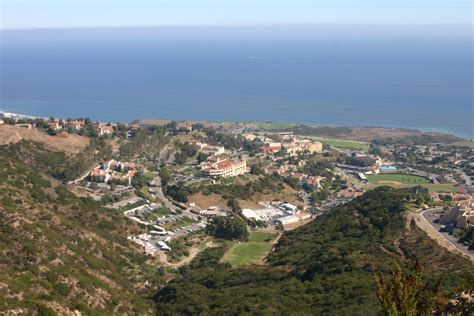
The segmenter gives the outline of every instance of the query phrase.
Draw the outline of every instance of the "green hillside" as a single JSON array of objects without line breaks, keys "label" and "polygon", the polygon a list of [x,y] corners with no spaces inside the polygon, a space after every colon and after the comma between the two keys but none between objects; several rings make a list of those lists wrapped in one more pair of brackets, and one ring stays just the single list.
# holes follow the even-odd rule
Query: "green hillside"
[{"label": "green hillside", "polygon": [[474,284],[474,266],[468,261],[453,255],[437,246],[413,225],[406,231],[404,216],[404,203],[414,201],[423,202],[427,197],[427,191],[418,187],[409,189],[397,190],[385,186],[370,191],[361,197],[329,212],[303,227],[287,233],[281,239],[276,250],[268,257],[268,265],[234,268],[225,264],[218,264],[216,259],[222,254],[215,250],[196,259],[200,264],[191,265],[191,269],[183,269],[181,276],[168,283],[155,297],[158,312],[165,315],[180,314],[233,314],[252,313],[295,315],[375,315],[381,311],[376,297],[373,266],[387,274],[398,259],[403,267],[411,267],[417,258],[425,267],[426,277],[434,282],[438,277],[443,276],[443,290],[445,295]]},{"label": "green hillside", "polygon": [[130,244],[123,234],[131,226],[120,213],[104,209],[90,198],[79,198],[70,193],[68,189],[50,176],[64,170],[66,158],[63,154],[46,151],[43,147],[38,144],[24,142],[14,145],[0,146],[0,311],[20,311],[25,315],[41,315],[66,314],[76,310],[86,314],[153,314],[147,296],[148,291],[143,284],[143,280],[160,281],[160,270],[146,263],[146,259],[137,248]]}]

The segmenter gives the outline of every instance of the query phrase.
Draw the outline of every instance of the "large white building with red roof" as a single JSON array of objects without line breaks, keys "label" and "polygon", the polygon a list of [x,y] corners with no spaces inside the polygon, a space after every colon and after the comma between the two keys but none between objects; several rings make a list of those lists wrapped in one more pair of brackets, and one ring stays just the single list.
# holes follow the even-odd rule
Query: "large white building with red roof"
[{"label": "large white building with red roof", "polygon": [[229,159],[222,159],[215,157],[211,157],[207,162],[202,165],[201,169],[202,175],[213,178],[218,178],[220,177],[225,178],[237,176],[243,174],[247,172],[247,168],[246,161],[236,161]]}]

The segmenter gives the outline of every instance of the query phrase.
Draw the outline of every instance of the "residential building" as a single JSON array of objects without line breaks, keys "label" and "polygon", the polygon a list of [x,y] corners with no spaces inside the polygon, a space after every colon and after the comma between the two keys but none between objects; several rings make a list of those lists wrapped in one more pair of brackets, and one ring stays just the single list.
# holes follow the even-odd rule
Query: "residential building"
[{"label": "residential building", "polygon": [[271,153],[269,154],[280,152],[278,151],[282,150],[282,146],[280,145],[276,146],[261,146],[260,149],[266,153]]},{"label": "residential building", "polygon": [[66,122],[66,127],[75,130],[82,130],[84,128],[85,124],[86,123],[82,120],[71,120]]},{"label": "residential building", "polygon": [[321,189],[321,181],[327,178],[320,176],[310,176],[306,179],[306,182],[309,186],[313,187],[317,190]]},{"label": "residential building", "polygon": [[94,130],[99,136],[110,135],[112,134],[114,130],[112,125],[99,124],[95,124],[94,126]]},{"label": "residential building", "polygon": [[176,128],[179,130],[185,130],[190,132],[194,129],[192,129],[192,124],[190,124],[186,122],[181,122],[183,123],[178,123],[176,124]]},{"label": "residential building", "polygon": [[53,131],[57,131],[62,129],[62,126],[59,121],[52,121],[54,122],[49,122],[48,125],[48,129]]}]

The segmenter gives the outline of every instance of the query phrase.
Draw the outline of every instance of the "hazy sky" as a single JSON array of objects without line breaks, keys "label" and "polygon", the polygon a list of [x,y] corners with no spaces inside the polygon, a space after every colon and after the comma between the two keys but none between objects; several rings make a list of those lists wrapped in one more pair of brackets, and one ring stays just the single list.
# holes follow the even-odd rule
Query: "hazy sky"
[{"label": "hazy sky", "polygon": [[0,28],[4,29],[108,26],[149,26],[174,25],[268,24],[298,24],[319,23],[344,24],[391,24],[404,25],[421,24],[472,23],[472,0],[0,0],[1,19]]}]

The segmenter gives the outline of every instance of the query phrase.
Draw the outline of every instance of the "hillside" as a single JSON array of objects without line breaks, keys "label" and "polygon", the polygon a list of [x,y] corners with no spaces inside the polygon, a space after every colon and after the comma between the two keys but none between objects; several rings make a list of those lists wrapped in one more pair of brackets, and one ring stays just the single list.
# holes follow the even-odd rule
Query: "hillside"
[{"label": "hillside", "polygon": [[40,143],[50,150],[57,151],[63,151],[69,154],[77,153],[84,149],[89,144],[89,140],[87,137],[71,134],[63,133],[53,136],[51,136],[37,129],[27,129],[27,128],[9,125],[3,124],[5,125],[0,125],[0,145],[3,145],[12,143],[16,143],[23,140],[31,141]]},{"label": "hillside", "polygon": [[375,293],[373,266],[387,274],[397,259],[405,269],[412,266],[417,258],[424,265],[427,279],[434,280],[442,276],[445,295],[466,288],[474,283],[474,269],[471,263],[440,248],[412,224],[406,231],[403,206],[407,202],[426,199],[426,191],[418,188],[399,190],[384,187],[373,190],[345,205],[339,207],[300,228],[286,233],[268,259],[267,265],[235,268],[217,262],[224,250],[216,249],[205,252],[192,263],[190,269],[183,269],[182,275],[169,283],[154,296],[159,314],[223,314],[231,312],[235,315],[245,313],[312,315],[316,314],[361,315],[376,315],[380,309]]},{"label": "hillside", "polygon": [[144,280],[160,280],[161,272],[158,268],[147,263],[145,256],[125,238],[125,230],[130,228],[130,222],[126,222],[121,213],[104,209],[90,198],[78,198],[70,193],[59,181],[53,180],[50,176],[63,162],[63,154],[46,150],[40,145],[24,141],[12,146],[0,146],[0,231],[0,313],[33,314],[49,315],[53,311],[63,315],[78,310],[85,314],[111,314],[147,314],[152,313],[147,297],[148,289],[143,285]]}]

